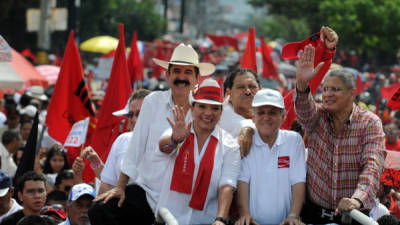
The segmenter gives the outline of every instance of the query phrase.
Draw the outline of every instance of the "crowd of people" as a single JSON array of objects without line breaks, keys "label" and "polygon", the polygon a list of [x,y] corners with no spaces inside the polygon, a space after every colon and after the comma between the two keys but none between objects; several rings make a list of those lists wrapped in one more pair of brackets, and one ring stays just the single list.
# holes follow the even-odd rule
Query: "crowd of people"
[{"label": "crowd of people", "polygon": [[[22,96],[0,99],[0,152],[0,224],[61,224],[66,225],[99,224],[161,224],[159,212],[166,207],[179,224],[247,225],[252,224],[285,224],[289,225],[342,223],[343,214],[356,209],[382,224],[397,224],[400,214],[398,184],[388,184],[380,178],[389,173],[384,167],[387,151],[400,151],[398,112],[391,111],[383,104],[376,110],[371,106],[377,98],[364,93],[375,93],[388,82],[398,82],[398,77],[368,76],[372,83],[361,95],[357,90],[356,78],[351,71],[341,68],[331,68],[339,37],[330,27],[322,27],[316,39],[302,43],[298,49],[283,48],[282,56],[298,59],[296,75],[292,82],[293,89],[285,92],[262,87],[255,71],[244,68],[234,68],[220,81],[215,77],[216,65],[200,62],[198,53],[191,45],[181,44],[175,48],[169,60],[153,59],[156,64],[165,69],[167,87],[154,90],[138,89],[132,93],[125,107],[113,113],[114,116],[123,117],[127,124],[112,146],[106,161],[102,161],[94,148],[86,146],[78,157],[70,159],[62,145],[50,137],[43,128],[48,100],[43,88],[36,86]],[[33,117],[39,113],[39,133],[44,133],[34,161],[34,170],[15,177],[33,124]],[[88,166],[94,171],[95,183],[84,183],[83,170]],[[292,112],[296,116],[290,131],[281,128]],[[359,224],[353,220],[350,224]]]}]

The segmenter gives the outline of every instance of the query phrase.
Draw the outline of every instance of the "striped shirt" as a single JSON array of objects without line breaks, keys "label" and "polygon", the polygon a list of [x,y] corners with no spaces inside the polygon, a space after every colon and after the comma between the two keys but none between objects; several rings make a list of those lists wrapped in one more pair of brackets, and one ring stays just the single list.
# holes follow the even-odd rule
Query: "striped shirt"
[{"label": "striped shirt", "polygon": [[357,106],[353,105],[353,110],[343,130],[339,131],[335,131],[332,118],[328,112],[323,110],[321,106],[316,104],[310,93],[302,93],[296,92],[295,99],[295,109],[298,120],[302,125],[306,132],[307,136],[308,159],[307,160],[307,186],[308,198],[313,202],[321,207],[329,209],[336,209],[341,198],[356,198],[362,201],[364,208],[371,209],[375,204],[374,199],[376,195],[379,185],[380,176],[382,172],[385,155],[384,133],[382,127],[381,120],[376,115]]}]

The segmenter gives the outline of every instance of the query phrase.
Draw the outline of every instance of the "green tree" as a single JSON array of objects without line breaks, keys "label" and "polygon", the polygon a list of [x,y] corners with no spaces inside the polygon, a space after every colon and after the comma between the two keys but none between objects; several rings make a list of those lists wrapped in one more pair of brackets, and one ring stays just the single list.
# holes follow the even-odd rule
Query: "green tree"
[{"label": "green tree", "polygon": [[248,2],[255,6],[268,6],[269,13],[273,15],[282,15],[290,19],[303,19],[308,25],[312,32],[317,32],[322,25],[327,25],[336,30],[339,35],[339,48],[344,49],[353,49],[366,53],[370,56],[374,56],[380,60],[388,60],[393,59],[396,52],[400,47],[400,23],[398,23],[400,16],[400,0],[271,0],[267,1],[259,0],[248,0]]},{"label": "green tree", "polygon": [[161,36],[166,23],[162,17],[155,9],[152,1],[144,1],[138,2],[135,0],[120,0],[116,1],[104,0],[86,0],[82,2],[80,16],[81,16],[80,25],[80,37],[82,41],[98,35],[110,35],[118,37],[118,23],[122,23],[124,24],[126,40],[130,42],[134,30],[136,30],[138,34],[138,38],[141,40],[151,41]]}]

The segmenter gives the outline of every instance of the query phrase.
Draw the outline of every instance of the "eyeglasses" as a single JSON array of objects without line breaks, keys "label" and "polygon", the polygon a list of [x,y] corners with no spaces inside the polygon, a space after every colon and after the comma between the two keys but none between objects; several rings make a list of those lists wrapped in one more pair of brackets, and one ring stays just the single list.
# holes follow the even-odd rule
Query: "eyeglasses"
[{"label": "eyeglasses", "polygon": [[34,196],[32,195],[35,195],[36,193],[40,194],[44,194],[45,193],[45,189],[41,188],[37,189],[28,189],[26,190],[26,194]]},{"label": "eyeglasses", "polygon": [[345,89],[343,89],[338,87],[324,87],[323,90],[323,92],[327,92],[330,91],[336,93],[341,91]]},{"label": "eyeglasses", "polygon": [[127,118],[132,119],[134,117],[138,117],[139,113],[138,111],[135,115],[134,112],[130,112],[124,116]]}]

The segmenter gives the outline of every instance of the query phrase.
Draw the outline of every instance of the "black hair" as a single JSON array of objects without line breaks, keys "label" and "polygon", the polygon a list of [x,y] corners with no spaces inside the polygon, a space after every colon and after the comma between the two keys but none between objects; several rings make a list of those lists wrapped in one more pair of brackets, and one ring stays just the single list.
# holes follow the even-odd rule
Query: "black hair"
[{"label": "black hair", "polygon": [[[195,66],[194,67],[196,79],[198,77],[199,73],[199,68]],[[168,67],[168,72],[170,75],[172,66],[173,65],[175,64],[169,64]]]},{"label": "black hair", "polygon": [[13,141],[14,139],[19,138],[19,133],[15,131],[11,130],[8,130],[4,132],[2,136],[2,143],[5,145],[7,145]]},{"label": "black hair", "polygon": [[65,192],[58,190],[54,190],[47,194],[46,203],[47,206],[48,204],[48,202],[51,201],[61,201],[66,202],[68,197]]},{"label": "black hair", "polygon": [[23,217],[22,217],[17,223],[16,225],[55,225],[57,224],[55,220],[49,216],[45,215],[40,215],[42,216],[36,215],[31,215]]},{"label": "black hair", "polygon": [[40,175],[33,171],[27,171],[27,172],[22,175],[22,176],[17,179],[16,186],[17,192],[23,192],[24,186],[26,181],[43,181],[45,187],[45,185],[46,179],[41,175]]},{"label": "black hair", "polygon": [[43,172],[45,174],[49,174],[54,173],[53,169],[51,166],[50,161],[52,157],[56,155],[60,155],[63,157],[64,161],[64,167],[60,170],[65,170],[69,169],[69,167],[66,154],[63,150],[62,152],[62,146],[56,144],[51,147],[47,155],[46,159],[44,163]]},{"label": "black hair", "polygon": [[62,182],[62,180],[68,179],[72,179],[74,178],[74,174],[73,170],[69,169],[67,170],[61,170],[56,177],[55,182],[55,186],[58,187]]},{"label": "black hair", "polygon": [[130,104],[133,100],[137,99],[141,99],[145,97],[149,94],[150,94],[150,91],[146,89],[140,89],[132,93],[129,99]]},{"label": "black hair", "polygon": [[396,216],[392,215],[385,215],[381,217],[377,220],[378,225],[379,224],[380,225],[398,225],[399,223],[399,221]]},{"label": "black hair", "polygon": [[259,87],[260,87],[260,82],[258,77],[254,72],[253,70],[249,69],[238,68],[238,69],[233,70],[225,80],[223,85],[224,87],[224,96],[226,92],[226,89],[232,89],[234,82],[235,78],[240,75],[250,74],[253,75]]}]

